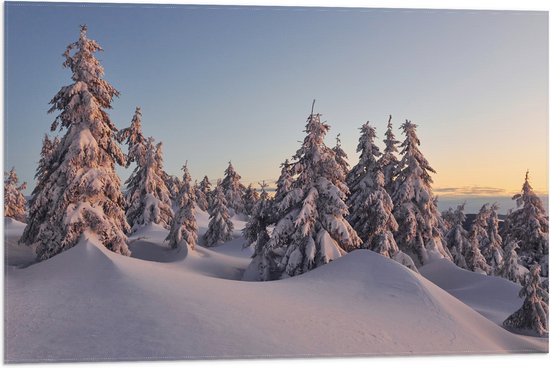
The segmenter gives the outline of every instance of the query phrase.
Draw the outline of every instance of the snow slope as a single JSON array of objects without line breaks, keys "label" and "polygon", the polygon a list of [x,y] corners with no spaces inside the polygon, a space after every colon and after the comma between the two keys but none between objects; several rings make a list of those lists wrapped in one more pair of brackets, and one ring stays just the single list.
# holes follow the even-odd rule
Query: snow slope
[{"label": "snow slope", "polygon": [[[526,352],[548,352],[547,340],[515,335],[501,328],[423,277],[386,258],[369,251],[359,250],[304,275],[279,281],[261,283],[237,281],[250,260],[236,251],[243,239],[236,239],[216,248],[208,249],[198,246],[196,251],[171,250],[162,242],[167,230],[152,226],[131,237],[132,258],[109,252],[91,236],[82,239],[77,246],[46,261],[24,268],[6,267],[5,362],[175,359],[202,358],[336,356]],[[8,243],[8,264],[14,249],[22,246]]]}]

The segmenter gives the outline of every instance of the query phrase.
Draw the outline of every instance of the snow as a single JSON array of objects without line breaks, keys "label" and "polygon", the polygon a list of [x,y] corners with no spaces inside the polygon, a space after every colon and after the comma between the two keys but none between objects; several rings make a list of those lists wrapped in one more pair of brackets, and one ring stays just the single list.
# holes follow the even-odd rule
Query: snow
[{"label": "snow", "polygon": [[[256,357],[344,356],[526,352],[548,352],[548,339],[516,335],[495,324],[522,304],[517,295],[519,286],[500,278],[484,276],[456,268],[444,260],[434,262],[419,269],[424,277],[387,258],[366,250],[356,250],[330,263],[299,276],[271,282],[244,282],[240,280],[250,261],[239,249],[244,239],[240,237],[217,247],[206,249],[199,244],[194,252],[186,249],[172,250],[164,241],[168,230],[153,224],[141,229],[129,238],[132,257],[121,256],[108,250],[92,235],[85,232],[76,246],[52,258],[25,268],[17,268],[18,249],[29,248],[14,241],[22,231],[22,224],[8,219],[5,224],[7,255],[5,313],[5,362],[141,360]],[[204,234],[207,218],[197,210],[200,232]]]}]

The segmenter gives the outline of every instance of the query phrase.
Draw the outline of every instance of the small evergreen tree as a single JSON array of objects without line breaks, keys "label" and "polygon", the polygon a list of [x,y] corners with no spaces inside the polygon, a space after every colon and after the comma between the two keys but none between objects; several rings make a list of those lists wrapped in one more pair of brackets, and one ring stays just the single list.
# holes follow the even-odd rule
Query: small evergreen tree
[{"label": "small evergreen tree", "polygon": [[512,199],[516,200],[517,208],[507,216],[505,238],[515,240],[519,246],[518,254],[523,265],[529,268],[532,264],[537,263],[542,265],[542,275],[547,277],[548,263],[548,234],[549,228],[547,215],[541,200],[534,192],[529,182],[529,172],[527,171],[521,193],[515,195]]},{"label": "small evergreen tree", "polygon": [[395,190],[394,186],[394,182],[398,173],[399,160],[396,156],[397,151],[398,153],[397,145],[399,142],[395,137],[393,133],[391,119],[392,121],[392,116],[390,115],[388,120],[387,129],[386,134],[385,132],[386,139],[384,139],[385,147],[383,152],[378,162],[381,169],[384,175],[385,181],[384,186],[387,192],[391,194]]},{"label": "small evergreen tree", "polygon": [[232,234],[234,226],[230,218],[227,206],[227,202],[224,195],[224,191],[221,183],[219,180],[212,196],[212,202],[210,208],[210,219],[207,231],[204,236],[205,246],[210,247],[218,243],[228,241],[232,239]]},{"label": "small evergreen tree", "polygon": [[169,195],[171,200],[174,202],[176,202],[179,196],[180,189],[183,184],[177,176],[169,175],[163,171],[164,179],[163,179],[169,191]]},{"label": "small evergreen tree", "polygon": [[196,198],[196,203],[199,208],[203,211],[207,211],[208,209],[208,200],[206,194],[201,189],[201,185],[196,181],[195,180],[194,190]]},{"label": "small evergreen tree", "polygon": [[225,176],[222,181],[221,185],[223,189],[225,198],[227,202],[227,207],[233,210],[234,213],[244,213],[244,206],[243,195],[245,188],[240,182],[241,177],[235,170],[231,162],[230,162],[225,172]]},{"label": "small evergreen tree", "polygon": [[140,166],[144,167],[148,149],[147,139],[143,136],[142,132],[141,119],[142,115],[140,107],[136,107],[134,115],[132,119],[130,127],[122,129],[118,131],[116,137],[119,142],[125,142],[128,146],[128,152],[126,162],[126,167],[129,167],[132,162],[134,162]]},{"label": "small evergreen tree", "polygon": [[338,133],[336,139],[336,146],[332,148],[335,154],[335,159],[337,163],[340,167],[344,177],[340,180],[345,180],[345,179],[349,173],[350,169],[350,166],[348,162],[348,157],[344,150],[343,150],[341,146],[340,133]]},{"label": "small evergreen tree", "polygon": [[499,223],[497,209],[498,211],[498,206],[495,202],[489,209],[489,214],[487,220],[487,237],[483,244],[482,253],[490,266],[491,266],[491,275],[497,275],[499,274],[504,262],[502,244],[502,239],[499,233]]},{"label": "small evergreen tree", "polygon": [[132,227],[132,232],[151,223],[159,224],[169,230],[173,215],[169,189],[168,189],[163,178],[164,174],[163,170],[162,143],[155,146],[153,138],[149,138],[146,144],[146,154],[145,159],[138,164],[130,177],[126,182],[128,188],[125,196],[127,205],[126,215],[129,223]]},{"label": "small evergreen tree", "polygon": [[519,296],[525,298],[522,307],[511,315],[503,322],[503,326],[507,328],[533,330],[537,335],[542,336],[548,334],[548,292],[542,288],[540,278],[540,265],[534,264],[530,269],[530,271],[526,278],[525,284],[520,291]]},{"label": "small evergreen tree", "polygon": [[180,244],[183,246],[188,246],[192,249],[195,249],[198,237],[198,227],[195,215],[195,204],[196,200],[194,187],[191,184],[191,178],[187,166],[186,162],[182,168],[183,172],[182,184],[177,202],[178,211],[172,222],[169,233],[166,240],[173,249],[177,248]]},{"label": "small evergreen tree", "polygon": [[345,202],[347,189],[346,184],[339,179],[344,177],[340,167],[336,162],[334,152],[324,144],[323,140],[329,128],[327,124],[321,123],[319,114],[312,114],[307,118],[306,136],[301,147],[294,157],[291,173],[296,179],[292,189],[287,195],[289,207],[284,211],[284,215],[278,219],[268,245],[274,254],[281,257],[278,265],[282,278],[300,274],[336,259],[359,246],[361,241],[353,229],[345,219],[348,212]]},{"label": "small evergreen tree", "polygon": [[500,276],[509,280],[517,283],[521,283],[523,279],[523,275],[520,270],[519,260],[516,251],[518,248],[517,242],[513,240],[508,240],[505,246],[504,253],[504,262],[502,267],[500,271]]},{"label": "small evergreen tree", "polygon": [[398,167],[398,174],[395,181],[395,190],[392,196],[394,207],[394,214],[399,226],[395,236],[397,243],[402,251],[409,255],[417,265],[422,265],[434,258],[452,258],[444,242],[444,228],[443,221],[436,205],[436,201],[431,188],[432,180],[430,174],[435,172],[419,149],[420,142],[416,133],[416,125],[407,120],[401,127],[406,138],[401,145],[402,149],[402,158]]},{"label": "small evergreen tree", "polygon": [[63,65],[71,69],[73,83],[63,88],[52,98],[50,112],[61,111],[50,127],[53,132],[60,126],[67,129],[67,133],[62,137],[48,168],[48,172],[33,200],[33,208],[43,207],[45,210],[35,217],[30,217],[22,239],[25,243],[38,242],[36,250],[38,260],[45,260],[75,245],[85,231],[94,233],[107,248],[118,253],[129,255],[125,232],[128,228],[123,209],[124,202],[120,188],[120,181],[114,170],[115,162],[125,166],[125,156],[115,142],[116,127],[105,110],[110,108],[113,97],[119,95],[118,91],[102,78],[105,71],[93,54],[101,49],[97,42],[87,38],[87,27],[82,25],[79,40],[69,45],[64,53],[65,61]]},{"label": "small evergreen tree", "polygon": [[488,204],[484,204],[474,220],[471,230],[469,234],[470,246],[466,253],[466,262],[469,269],[475,272],[482,273],[489,275],[492,273],[492,268],[487,262],[480,249],[481,243],[488,238],[487,230],[487,221],[489,213]]},{"label": "small evergreen tree", "polygon": [[26,200],[22,192],[27,186],[26,181],[19,186],[18,185],[19,180],[14,167],[10,171],[4,174],[4,216],[14,219],[21,222],[25,222],[26,212]]},{"label": "small evergreen tree", "polygon": [[255,187],[254,189],[250,183],[249,185],[245,190],[243,198],[244,208],[244,213],[248,215],[252,215],[253,209],[255,205],[259,199],[260,195],[259,194],[256,190]]},{"label": "small evergreen tree", "polygon": [[360,152],[359,163],[352,169],[354,178],[350,188],[350,196],[347,201],[350,213],[347,218],[349,223],[356,231],[358,235],[363,241],[362,248],[370,249],[392,259],[399,250],[393,236],[393,232],[397,230],[397,223],[392,213],[393,203],[390,196],[384,188],[384,176],[376,160],[380,153],[374,142],[376,136],[374,128],[367,122],[362,127],[357,152]]},{"label": "small evergreen tree", "polygon": [[[456,210],[449,209],[445,217],[449,224],[449,230],[446,234],[446,242],[449,250],[453,258],[453,262],[458,266],[465,269],[469,269],[465,256],[471,247],[468,237],[468,232],[464,229],[463,225],[466,217],[464,213],[465,203],[457,206]],[[472,262],[473,268],[475,268],[475,262]]]},{"label": "small evergreen tree", "polygon": [[212,193],[211,188],[211,184],[209,180],[208,176],[205,175],[199,184],[199,188],[202,193],[204,194],[206,201],[206,206],[205,211],[208,210],[211,200],[211,195]]}]

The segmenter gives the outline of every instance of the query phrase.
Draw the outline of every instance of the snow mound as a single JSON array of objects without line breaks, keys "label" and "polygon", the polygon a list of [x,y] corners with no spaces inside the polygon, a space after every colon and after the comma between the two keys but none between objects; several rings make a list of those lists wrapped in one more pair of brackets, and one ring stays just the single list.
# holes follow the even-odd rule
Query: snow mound
[{"label": "snow mound", "polygon": [[200,247],[178,261],[162,263],[122,256],[109,251],[91,236],[81,239],[78,245],[48,260],[23,269],[8,268],[6,279],[5,362],[142,360],[256,357],[344,356],[522,352],[547,352],[546,340],[517,336],[499,327],[421,276],[391,260],[369,251],[358,250],[301,276],[273,282],[244,282],[227,279],[231,272],[244,271],[247,260]]},{"label": "snow mound", "polygon": [[426,278],[486,317],[500,326],[506,318],[522,306],[523,301],[518,295],[521,288],[521,285],[500,277],[493,276],[489,276],[462,269],[447,260],[440,260],[428,264],[420,268],[420,273]]}]

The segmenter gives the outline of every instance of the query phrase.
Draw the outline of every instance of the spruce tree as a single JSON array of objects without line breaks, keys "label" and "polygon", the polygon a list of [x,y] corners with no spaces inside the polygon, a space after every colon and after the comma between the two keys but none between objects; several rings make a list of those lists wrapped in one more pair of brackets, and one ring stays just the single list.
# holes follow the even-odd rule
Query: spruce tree
[{"label": "spruce tree", "polygon": [[136,107],[134,115],[132,119],[130,127],[122,129],[116,135],[118,141],[122,143],[123,142],[128,145],[128,151],[126,163],[126,168],[133,162],[140,166],[144,166],[144,162],[146,158],[148,148],[147,143],[147,139],[143,136],[141,124],[142,113],[140,107]]},{"label": "spruce tree", "polygon": [[129,255],[125,232],[128,228],[123,209],[124,202],[120,187],[120,181],[114,169],[115,163],[125,166],[125,157],[115,141],[116,127],[105,110],[111,108],[112,99],[120,93],[103,78],[105,72],[93,54],[102,50],[96,41],[88,39],[86,26],[82,25],[79,40],[69,45],[64,53],[65,61],[63,65],[71,69],[73,83],[63,88],[52,98],[50,112],[60,111],[52,124],[52,132],[59,126],[67,131],[60,141],[54,157],[50,163],[49,172],[33,202],[33,207],[42,207],[46,209],[39,217],[30,218],[26,229],[38,229],[37,235],[25,236],[25,242],[37,241],[37,259],[44,260],[74,246],[84,232],[94,233],[107,248],[120,254]]},{"label": "spruce tree", "polygon": [[4,174],[4,216],[14,219],[21,222],[25,222],[26,218],[26,200],[22,192],[27,186],[26,182],[24,182],[18,186],[19,180],[14,167],[10,171]]},{"label": "spruce tree", "polygon": [[391,119],[392,121],[392,116],[390,115],[388,120],[386,133],[385,134],[386,139],[384,139],[385,147],[383,152],[378,162],[384,175],[385,181],[384,186],[387,192],[391,194],[394,192],[394,182],[398,172],[399,159],[395,156],[398,151],[396,145],[400,143],[395,137],[393,133]]},{"label": "spruce tree", "polygon": [[411,257],[417,265],[422,265],[432,259],[443,258],[452,259],[444,240],[444,228],[443,221],[436,205],[436,200],[431,190],[432,180],[430,173],[436,173],[419,149],[420,142],[416,133],[417,125],[407,120],[401,127],[406,138],[401,145],[402,149],[401,153],[402,157],[398,167],[398,173],[395,182],[395,190],[392,196],[394,207],[394,215],[398,223],[399,227],[395,237],[400,249]]},{"label": "spruce tree", "polygon": [[500,270],[500,276],[514,282],[518,283],[522,283],[523,279],[523,275],[520,270],[519,258],[516,252],[518,245],[516,241],[512,240],[508,240],[505,245],[504,252],[504,262],[502,267]]},{"label": "spruce tree", "polygon": [[393,232],[397,230],[397,223],[392,213],[393,203],[390,196],[384,188],[384,177],[376,158],[381,155],[374,141],[376,137],[374,128],[367,122],[361,128],[361,133],[357,150],[360,154],[359,162],[352,170],[353,179],[350,188],[350,196],[347,201],[350,213],[347,219],[350,224],[356,231],[358,235],[363,241],[362,248],[370,249],[387,257],[392,258],[399,250],[393,236]]},{"label": "spruce tree", "polygon": [[129,178],[126,182],[127,186],[127,190],[125,196],[127,207],[126,211],[127,219],[134,232],[140,228],[152,223],[158,224],[169,230],[173,215],[170,193],[164,181],[162,144],[154,145],[154,140],[150,136],[145,145],[146,148],[144,160],[138,160],[138,164]]},{"label": "spruce tree", "polygon": [[473,223],[469,235],[470,246],[466,253],[466,262],[469,269],[475,272],[482,273],[489,275],[492,274],[492,267],[487,263],[486,259],[483,255],[481,249],[482,243],[488,238],[487,227],[487,221],[489,214],[488,203],[482,206]]},{"label": "spruce tree", "polygon": [[228,167],[225,171],[225,176],[222,181],[221,184],[227,204],[227,207],[232,210],[233,213],[244,213],[244,205],[243,196],[245,188],[240,182],[241,177],[235,170],[230,160]]},{"label": "spruce tree", "polygon": [[43,189],[51,172],[55,171],[55,167],[58,163],[55,157],[57,148],[59,147],[60,139],[56,137],[52,140],[46,133],[43,139],[39,162],[35,174],[36,184],[31,194],[31,198],[28,202],[28,218],[33,219],[27,224],[19,241],[20,243],[31,244],[36,243],[40,225],[45,222],[48,212],[48,208],[38,201],[45,199],[38,195]]},{"label": "spruce tree", "polygon": [[196,203],[199,208],[203,211],[207,211],[208,209],[208,200],[206,194],[201,189],[201,185],[195,180],[194,190],[196,199]]},{"label": "spruce tree", "polygon": [[457,206],[456,210],[450,209],[447,213],[446,217],[449,224],[449,229],[446,235],[446,242],[449,250],[453,258],[453,262],[458,266],[465,269],[469,269],[465,255],[470,251],[471,245],[468,236],[468,232],[464,229],[463,225],[466,217],[464,211],[465,203]]},{"label": "spruce tree", "polygon": [[211,190],[211,184],[209,178],[205,175],[199,184],[199,188],[201,192],[205,195],[206,203],[205,211],[208,210],[209,204],[210,204],[212,191]]},{"label": "spruce tree", "polygon": [[529,182],[529,172],[527,171],[521,193],[515,195],[512,199],[516,200],[517,208],[507,216],[505,238],[515,240],[519,246],[518,254],[524,266],[529,267],[534,263],[538,263],[542,265],[542,275],[547,277],[548,263],[548,234],[549,228],[547,215],[541,200],[534,192]]},{"label": "spruce tree", "polygon": [[256,189],[252,187],[252,184],[249,184],[247,188],[245,190],[243,197],[244,209],[244,213],[248,215],[252,215],[253,209],[260,196]]},{"label": "spruce tree", "polygon": [[182,183],[177,202],[178,211],[172,222],[169,233],[166,239],[171,247],[175,249],[178,245],[187,246],[194,250],[198,237],[198,227],[195,215],[195,207],[196,201],[195,190],[191,183],[191,179],[186,162],[182,168],[183,172]]},{"label": "spruce tree", "polygon": [[176,202],[179,196],[180,189],[182,185],[182,183],[178,177],[173,175],[168,175],[167,173],[163,172],[165,185],[166,185],[169,191],[169,195],[171,200],[174,202]]},{"label": "spruce tree", "polygon": [[274,254],[281,257],[278,265],[283,278],[300,274],[327,263],[358,247],[362,242],[344,217],[349,214],[345,203],[347,188],[346,184],[339,179],[344,177],[340,167],[336,162],[334,152],[324,144],[324,138],[329,128],[327,124],[321,123],[320,114],[312,114],[307,118],[306,136],[301,147],[294,156],[291,173],[296,178],[291,191],[287,194],[289,207],[282,212],[283,216],[278,219],[268,245]]},{"label": "spruce tree", "polygon": [[502,244],[502,239],[499,233],[498,206],[495,202],[489,209],[489,214],[487,220],[487,239],[483,242],[482,253],[491,267],[491,275],[498,275],[504,262]]},{"label": "spruce tree", "polygon": [[341,146],[340,133],[338,133],[336,139],[336,146],[332,148],[335,154],[335,159],[338,165],[339,165],[344,176],[345,179],[349,173],[350,169],[350,166],[348,162],[348,157],[344,150],[343,150]]},{"label": "spruce tree", "polygon": [[204,236],[205,246],[210,247],[216,244],[231,240],[234,226],[230,218],[226,200],[224,195],[224,191],[221,183],[219,180],[212,196],[212,202],[209,211],[210,215],[210,219],[207,231]]},{"label": "spruce tree", "polygon": [[534,264],[530,269],[529,273],[526,277],[525,283],[519,294],[520,297],[524,298],[524,302],[521,308],[515,312],[503,322],[503,326],[507,328],[523,330],[531,330],[540,336],[548,335],[548,292],[541,286],[540,275],[541,268],[539,264]]},{"label": "spruce tree", "polygon": [[285,162],[280,165],[281,169],[280,175],[276,183],[276,190],[275,194],[273,198],[273,214],[275,218],[279,219],[283,217],[289,207],[293,206],[298,199],[293,200],[292,196],[287,195],[292,192],[293,186],[295,181],[292,174],[292,165],[290,164],[288,159],[286,159]]}]

